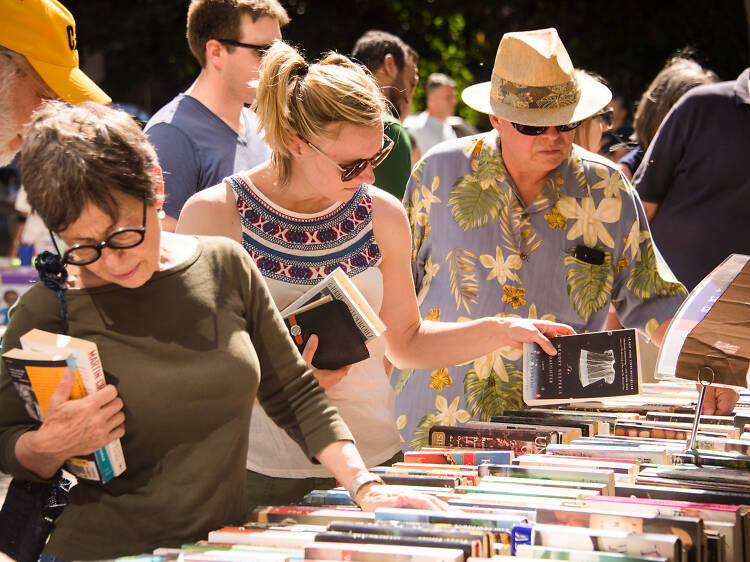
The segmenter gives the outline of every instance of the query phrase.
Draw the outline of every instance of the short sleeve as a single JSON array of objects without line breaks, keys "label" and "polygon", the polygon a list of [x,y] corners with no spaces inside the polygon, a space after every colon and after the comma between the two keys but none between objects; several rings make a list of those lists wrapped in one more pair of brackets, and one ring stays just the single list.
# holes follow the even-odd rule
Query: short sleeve
[{"label": "short sleeve", "polygon": [[678,103],[667,115],[648,148],[633,178],[633,184],[643,201],[659,204],[665,199],[673,184],[676,174],[676,170],[685,151],[685,134],[683,130],[683,109],[686,105]]},{"label": "short sleeve", "polygon": [[375,185],[401,199],[411,171],[411,144],[407,133],[400,122],[385,120],[385,134],[394,141],[394,146],[387,158],[374,170],[375,176]]},{"label": "short sleeve", "polygon": [[176,127],[167,123],[157,123],[146,130],[147,137],[156,150],[163,173],[165,197],[163,208],[166,214],[174,218],[178,218],[182,208],[189,197],[198,191],[200,169],[197,158],[195,145],[185,134]]},{"label": "short sleeve", "polygon": [[623,203],[633,207],[635,217],[625,236],[625,245],[618,262],[615,266],[615,276],[612,300],[622,325],[627,328],[637,328],[650,336],[654,329],[663,322],[673,317],[682,302],[687,295],[687,290],[676,278],[659,252],[652,238],[647,220],[637,193],[631,190],[628,197],[623,196]]}]

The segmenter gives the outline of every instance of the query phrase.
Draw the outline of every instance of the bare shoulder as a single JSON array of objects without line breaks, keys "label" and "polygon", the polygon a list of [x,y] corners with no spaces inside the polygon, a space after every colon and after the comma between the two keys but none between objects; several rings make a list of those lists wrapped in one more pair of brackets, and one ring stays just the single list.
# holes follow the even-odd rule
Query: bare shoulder
[{"label": "bare shoulder", "polygon": [[372,199],[373,205],[373,218],[374,222],[378,223],[382,222],[386,223],[397,220],[406,219],[406,213],[404,208],[402,202],[393,195],[375,186],[369,186],[369,193]]},{"label": "bare shoulder", "polygon": [[191,196],[185,204],[181,212],[177,225],[176,232],[184,234],[219,235],[235,239],[240,238],[239,219],[235,195],[230,186],[223,182],[200,191]]},{"label": "bare shoulder", "polygon": [[400,200],[391,194],[374,186],[370,186],[369,191],[373,204],[373,231],[383,254],[392,253],[388,250],[404,247],[411,248],[410,231],[406,212]]}]

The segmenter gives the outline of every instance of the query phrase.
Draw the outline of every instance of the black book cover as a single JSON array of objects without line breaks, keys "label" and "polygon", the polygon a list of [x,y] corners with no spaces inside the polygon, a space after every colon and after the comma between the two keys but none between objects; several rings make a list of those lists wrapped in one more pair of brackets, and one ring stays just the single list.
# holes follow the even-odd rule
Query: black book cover
[{"label": "black book cover", "polygon": [[551,356],[544,352],[538,344],[524,343],[523,377],[524,401],[530,405],[577,402],[638,394],[640,381],[637,337],[635,329],[596,332],[557,337],[549,339],[558,351],[557,355]]},{"label": "black book cover", "polygon": [[346,304],[339,300],[331,300],[320,305],[288,316],[284,319],[297,346],[301,353],[313,333],[319,337],[318,347],[312,361],[313,366],[319,369],[334,370],[369,358],[369,352]]}]

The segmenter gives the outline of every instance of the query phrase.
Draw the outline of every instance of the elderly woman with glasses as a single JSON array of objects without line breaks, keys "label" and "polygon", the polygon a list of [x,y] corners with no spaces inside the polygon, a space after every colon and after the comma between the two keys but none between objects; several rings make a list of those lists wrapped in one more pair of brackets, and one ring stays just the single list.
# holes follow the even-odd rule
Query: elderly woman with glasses
[{"label": "elderly woman with glasses", "polygon": [[[178,222],[177,232],[226,236],[241,243],[261,270],[276,304],[281,310],[339,266],[349,275],[387,327],[383,336],[370,345],[369,359],[334,371],[316,369],[314,373],[353,433],[367,466],[389,463],[401,457],[401,445],[389,376],[392,364],[400,368],[434,368],[468,361],[502,347],[533,340],[555,353],[545,335],[572,333],[569,327],[549,322],[492,317],[463,323],[421,321],[411,273],[410,229],[404,208],[396,198],[370,185],[374,179],[373,168],[385,159],[394,141],[383,135],[384,98],[368,72],[342,55],[330,54],[318,63],[308,65],[300,54],[284,43],[276,42],[264,57],[256,101],[258,117],[273,155],[271,160],[249,171],[225,179],[224,183],[200,192],[187,201]],[[247,467],[250,497],[270,504],[299,500],[311,488],[334,485],[328,469],[312,464],[295,443],[261,411],[252,415]],[[317,337],[310,337],[302,356],[310,363],[317,348]],[[436,371],[434,388],[439,390],[440,374]],[[443,264],[430,264],[434,272]],[[437,310],[431,320],[440,319]]]},{"label": "elderly woman with glasses", "polygon": [[52,397],[44,422],[36,425],[26,412],[5,368],[0,376],[0,470],[27,480],[44,481],[53,477],[68,458],[92,452],[120,437],[127,465],[126,472],[102,485],[82,479],[70,492],[69,503],[57,520],[43,556],[68,560],[106,559],[207,538],[209,530],[246,521],[245,465],[251,410],[257,398],[264,416],[293,439],[303,457],[326,465],[365,509],[388,505],[441,509],[441,502],[424,496],[396,494],[373,480],[351,441],[351,435],[292,342],[257,267],[241,246],[227,239],[198,237],[160,232],[158,211],[164,198],[157,157],[136,123],[126,114],[89,102],[74,108],[52,101],[37,114],[22,149],[23,178],[30,203],[64,244],[62,256],[68,277],[61,295],[39,283],[22,296],[12,310],[2,350],[19,347],[19,338],[32,328],[68,333],[97,343],[108,386],[82,399],[69,400],[74,376],[68,371]]}]

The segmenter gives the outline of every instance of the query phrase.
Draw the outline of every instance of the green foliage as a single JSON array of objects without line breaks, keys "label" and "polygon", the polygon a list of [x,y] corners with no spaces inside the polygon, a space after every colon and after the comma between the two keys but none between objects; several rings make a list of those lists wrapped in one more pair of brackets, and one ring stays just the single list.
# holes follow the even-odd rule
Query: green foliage
[{"label": "green foliage", "polygon": [[[499,39],[504,32],[556,26],[575,65],[601,74],[627,99],[635,101],[671,54],[687,45],[695,48],[699,61],[718,73],[722,79],[734,79],[748,63],[747,21],[743,1],[724,2],[720,8],[708,9],[702,0],[634,0],[625,6],[587,0],[546,0],[467,3],[463,0],[353,0],[344,4],[336,0],[281,0],[293,21],[282,30],[286,40],[303,48],[310,59],[332,49],[348,54],[357,38],[368,29],[383,29],[401,37],[419,52],[421,81],[434,71],[445,72],[456,80],[459,91],[471,83],[489,80]],[[94,67],[94,52],[103,55],[104,75],[92,72],[115,101],[138,103],[153,111],[189,85],[200,69],[187,48],[185,29],[188,0],[62,0],[75,16],[83,68]],[[489,127],[486,117],[460,104],[459,113],[469,121]],[[413,109],[420,110],[424,107],[423,88],[418,88]]]}]

